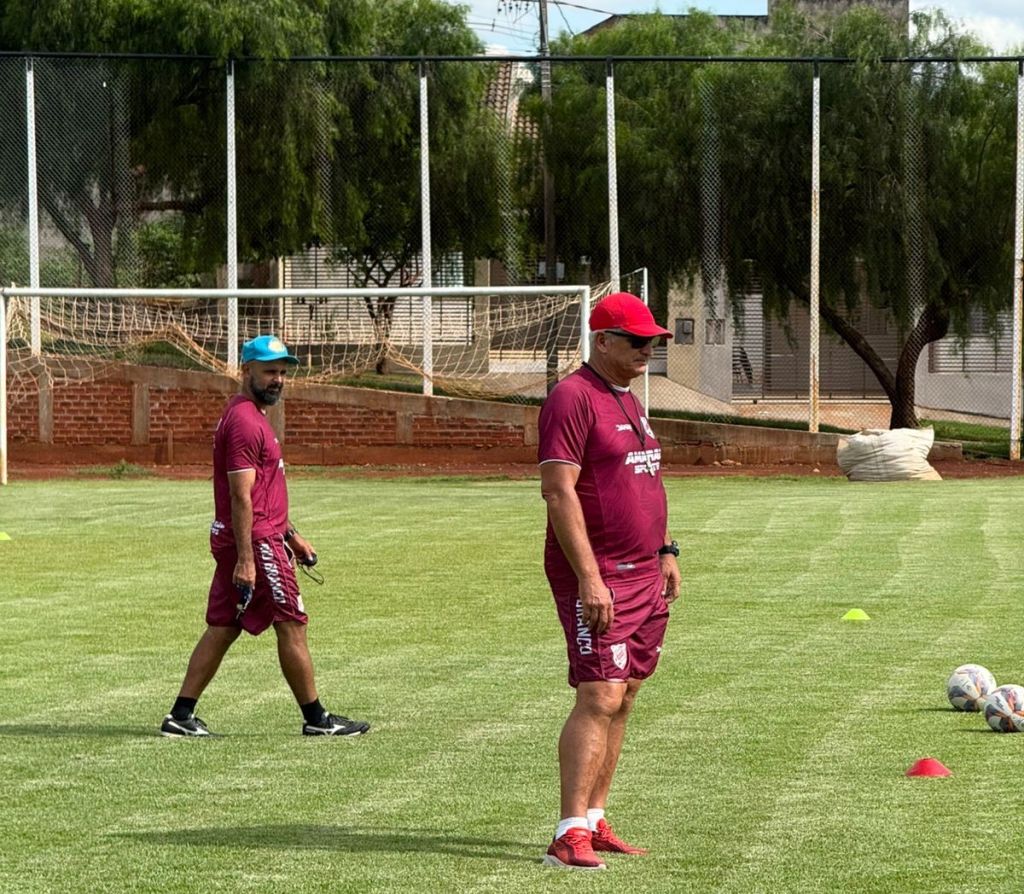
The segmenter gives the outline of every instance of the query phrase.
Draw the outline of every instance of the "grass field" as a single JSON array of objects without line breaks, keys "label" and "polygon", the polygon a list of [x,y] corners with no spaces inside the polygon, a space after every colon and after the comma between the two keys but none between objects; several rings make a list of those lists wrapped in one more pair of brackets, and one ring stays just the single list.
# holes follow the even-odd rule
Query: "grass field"
[{"label": "grass field", "polygon": [[[219,738],[203,741],[169,741],[156,735],[198,633],[212,564],[205,550],[211,502],[209,482],[94,480],[17,483],[1,491],[0,594],[0,892],[445,892],[984,892],[1020,890],[1011,844],[1024,834],[1019,785],[1024,737],[991,733],[979,716],[953,713],[945,701],[944,680],[959,662],[980,661],[1003,682],[1024,682],[1020,517],[1024,479],[871,485],[825,480],[674,479],[667,483],[684,578],[659,671],[640,694],[608,814],[624,836],[653,848],[650,857],[611,859],[608,873],[581,876],[540,867],[557,814],[555,740],[572,698],[565,681],[564,647],[539,564],[544,509],[535,481],[304,479],[291,481],[293,517],[320,553],[326,585],[304,587],[321,692],[330,709],[373,721],[373,734],[355,742],[302,739],[300,717],[277,670],[272,635],[239,641],[199,708]],[[948,779],[906,779],[903,772],[917,758],[931,755],[953,769]],[[839,621],[851,606],[868,611],[870,623]]]}]

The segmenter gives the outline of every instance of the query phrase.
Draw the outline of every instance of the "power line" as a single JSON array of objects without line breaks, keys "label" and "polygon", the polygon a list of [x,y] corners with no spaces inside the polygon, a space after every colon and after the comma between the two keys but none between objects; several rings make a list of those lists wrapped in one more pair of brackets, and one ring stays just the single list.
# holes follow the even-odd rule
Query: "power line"
[{"label": "power line", "polygon": [[559,12],[563,20],[565,27],[571,36],[575,36],[575,33],[568,21],[562,7],[562,3],[557,0],[553,0],[553,1]]},{"label": "power line", "polygon": [[467,18],[467,22],[471,27],[481,30],[485,30],[510,36],[521,37],[528,37],[532,38],[534,31],[527,28],[518,28],[511,24],[506,25],[499,23],[495,20],[471,19]]},{"label": "power line", "polygon": [[[601,9],[572,2],[569,0],[557,0],[559,4],[583,10],[609,16],[621,15],[622,13]],[[515,4],[540,3],[542,0],[514,0]],[[499,7],[505,3],[511,5],[512,0],[499,0]],[[555,3],[555,0],[550,1]]]}]

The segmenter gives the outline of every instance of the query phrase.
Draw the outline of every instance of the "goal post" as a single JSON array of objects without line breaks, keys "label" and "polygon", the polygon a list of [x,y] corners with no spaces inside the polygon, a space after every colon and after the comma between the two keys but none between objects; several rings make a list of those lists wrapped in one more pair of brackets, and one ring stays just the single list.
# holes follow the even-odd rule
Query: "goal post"
[{"label": "goal post", "polygon": [[[6,482],[9,432],[7,411],[13,402],[29,399],[43,387],[99,379],[117,364],[163,366],[238,375],[230,360],[242,342],[268,331],[278,335],[301,360],[294,374],[299,381],[342,384],[398,385],[455,396],[527,401],[544,397],[553,360],[560,378],[587,358],[591,287],[581,285],[496,287],[179,289],[0,287],[3,307],[0,337],[0,474]],[[41,338],[32,338],[38,320]],[[237,315],[229,312],[229,305],[237,305]]]}]

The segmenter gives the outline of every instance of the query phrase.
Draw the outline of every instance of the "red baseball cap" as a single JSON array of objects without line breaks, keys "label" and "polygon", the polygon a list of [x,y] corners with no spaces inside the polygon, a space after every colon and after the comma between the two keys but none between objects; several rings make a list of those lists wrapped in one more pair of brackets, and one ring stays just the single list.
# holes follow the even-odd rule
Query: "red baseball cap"
[{"label": "red baseball cap", "polygon": [[635,295],[625,292],[617,292],[608,295],[597,303],[592,309],[589,320],[590,331],[617,330],[642,337],[673,336],[670,331],[657,325],[649,308]]}]

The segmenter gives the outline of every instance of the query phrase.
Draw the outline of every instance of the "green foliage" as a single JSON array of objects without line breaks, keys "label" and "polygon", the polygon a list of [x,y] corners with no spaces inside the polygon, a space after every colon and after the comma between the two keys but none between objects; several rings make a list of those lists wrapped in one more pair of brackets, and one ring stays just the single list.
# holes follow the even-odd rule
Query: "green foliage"
[{"label": "green foliage", "polygon": [[[14,284],[23,286],[29,283],[29,255],[27,226],[14,224],[0,225],[0,281],[5,285]],[[80,260],[74,251],[66,249],[60,250],[51,249],[43,253],[40,262],[40,278],[42,285],[62,284],[67,285],[83,285]]]},{"label": "green foliage", "polygon": [[[329,232],[319,234],[336,247],[337,255],[357,268],[361,285],[409,285],[396,281],[420,249],[419,74],[416,64],[350,64],[331,69],[331,87],[337,102],[333,144],[336,162],[330,187],[332,213]],[[486,253],[497,239],[499,220],[495,191],[497,172],[495,120],[482,103],[489,72],[486,66],[447,64],[429,68],[429,86],[431,203],[437,210],[430,221],[435,259],[446,251],[461,250],[468,259]],[[373,53],[391,55],[466,55],[481,52],[479,41],[465,23],[462,9],[432,0],[394,0],[378,7]]]},{"label": "green foliage", "polygon": [[181,217],[174,217],[169,219],[143,224],[136,232],[137,248],[141,273],[141,285],[148,288],[189,288],[202,286],[201,277],[192,259],[195,251]]},{"label": "green foliage", "polygon": [[143,478],[153,476],[153,470],[128,461],[123,458],[112,466],[107,467],[101,466],[85,467],[77,470],[77,474],[89,477],[94,476],[108,478],[115,480]]},{"label": "green foliage", "polygon": [[[699,257],[700,229],[698,185],[700,181],[699,124],[702,112],[700,81],[707,69],[696,65],[616,62],[615,70],[618,194],[621,269],[651,268],[656,312],[663,314],[669,284],[694,273]],[[603,64],[554,66],[552,106],[548,123],[540,96],[535,94],[524,106],[542,127],[548,162],[555,176],[559,253],[567,262],[567,277],[573,281],[581,274],[580,259],[587,256],[595,273],[608,269],[608,236],[605,68]],[[736,32],[721,27],[714,15],[693,11],[683,19],[656,14],[627,20],[613,28],[556,44],[552,52],[585,55],[726,55],[734,49]],[[542,209],[540,195],[535,195],[532,207]],[[537,217],[535,231],[542,232],[542,221]]]},{"label": "green foliage", "polygon": [[[437,0],[273,0],[256,4],[239,0],[108,0],[102,3],[13,0],[0,13],[0,48],[209,55],[212,59],[54,63],[55,89],[45,94],[40,129],[41,202],[46,213],[79,254],[93,284],[168,282],[183,285],[225,261],[226,230],[224,65],[231,57],[248,56],[259,60],[235,63],[239,259],[256,262],[297,251],[313,242],[330,243],[362,270],[363,282],[388,282],[408,264],[420,245],[418,82],[415,66],[374,66],[347,62],[287,64],[273,60],[301,55],[474,54],[483,49],[465,21],[465,9]],[[464,65],[431,70],[431,167],[435,207],[451,210],[432,221],[435,255],[460,249],[467,258],[486,252],[497,238],[495,129],[482,101],[488,74],[483,66]],[[12,206],[25,191],[24,146],[7,140],[0,163],[0,198]],[[180,233],[136,231],[141,213],[183,214]],[[4,66],[0,75],[14,102],[24,95],[24,75],[18,66]],[[141,253],[137,277],[131,268],[133,251]]]},{"label": "green foliage", "polygon": [[[915,13],[913,28],[904,33],[880,10],[857,6],[823,24],[810,22],[790,4],[778,4],[768,29],[723,29],[711,15],[642,16],[559,47],[560,52],[595,54],[729,55],[852,58],[852,64],[821,64],[821,312],[825,322],[869,365],[893,404],[893,425],[913,425],[915,362],[926,345],[952,331],[964,332],[973,311],[992,315],[1006,307],[1011,294],[1015,132],[1015,70],[1011,64],[885,64],[883,57],[975,56],[986,49],[939,13]],[[785,318],[793,301],[808,305],[810,296],[812,66],[794,63],[633,65],[619,61],[615,67],[621,268],[650,267],[661,311],[668,286],[690,283],[699,270],[709,301],[720,285],[734,298],[762,291],[769,313]],[[606,263],[607,225],[604,65],[556,68],[555,93],[544,143],[558,184],[560,253],[571,259],[590,253],[601,270]],[[897,362],[890,366],[860,330],[863,296],[894,321],[899,341]],[[543,123],[543,108],[535,97],[533,112]]]},{"label": "green foliage", "polygon": [[930,426],[934,429],[937,440],[961,442],[966,456],[987,456],[1008,458],[1010,445],[1009,430],[1005,427],[978,424],[974,423],[925,419],[921,421],[922,426]]}]

